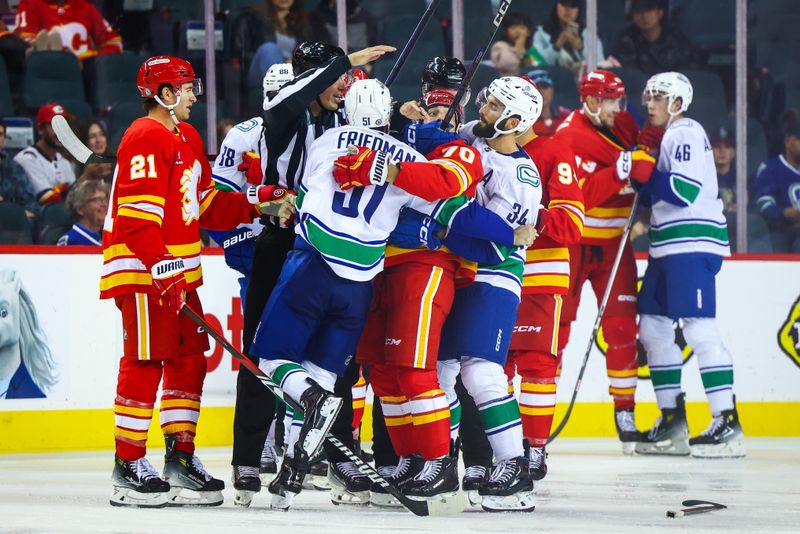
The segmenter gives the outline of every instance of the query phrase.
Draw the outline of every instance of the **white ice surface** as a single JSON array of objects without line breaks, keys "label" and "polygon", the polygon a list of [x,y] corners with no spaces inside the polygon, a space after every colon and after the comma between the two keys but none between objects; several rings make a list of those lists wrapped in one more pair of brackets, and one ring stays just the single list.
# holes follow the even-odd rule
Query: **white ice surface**
[{"label": "white ice surface", "polygon": [[[94,532],[196,534],[207,532],[230,533],[303,533],[320,534],[374,532],[438,533],[605,532],[618,534],[633,532],[800,532],[800,439],[747,439],[748,458],[737,460],[701,460],[689,458],[623,457],[615,440],[562,439],[551,446],[548,462],[550,472],[540,488],[533,514],[488,514],[472,509],[456,516],[419,518],[406,513],[371,508],[333,507],[325,492],[305,491],[296,498],[292,510],[286,513],[268,510],[269,495],[264,488],[248,510],[233,507],[228,448],[201,449],[198,453],[211,473],[226,480],[225,504],[217,508],[172,508],[153,510],[113,508],[108,504],[112,458],[108,452],[31,455],[0,455],[0,532],[33,532],[86,533]],[[678,509],[684,499],[699,499],[727,504],[727,510],[675,519],[665,518],[667,509]],[[153,451],[149,456],[158,469],[162,466],[158,451]]]}]

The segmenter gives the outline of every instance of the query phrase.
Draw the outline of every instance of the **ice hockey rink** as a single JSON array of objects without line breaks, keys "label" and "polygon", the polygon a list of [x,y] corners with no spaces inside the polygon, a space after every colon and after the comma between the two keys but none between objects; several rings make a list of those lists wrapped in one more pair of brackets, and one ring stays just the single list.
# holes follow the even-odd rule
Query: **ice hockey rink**
[{"label": "ice hockey rink", "polygon": [[[230,532],[235,533],[292,532],[322,534],[364,532],[636,532],[800,532],[800,438],[749,438],[747,458],[732,460],[702,460],[690,458],[622,456],[617,440],[568,438],[556,442],[549,448],[549,475],[539,487],[535,512],[490,514],[471,509],[456,515],[444,517],[416,517],[407,512],[363,507],[333,506],[326,492],[303,490],[289,512],[270,511],[267,489],[256,496],[250,509],[233,507],[233,491],[226,479],[225,504],[216,508],[119,509],[108,504],[112,455],[108,452],[0,455],[0,532],[57,533],[125,532],[170,533]],[[728,509],[673,519],[665,517],[668,509],[678,509],[685,499],[705,500],[725,504]],[[199,452],[211,474],[230,479],[229,449],[207,447]],[[156,468],[161,468],[159,457],[151,453]]]}]

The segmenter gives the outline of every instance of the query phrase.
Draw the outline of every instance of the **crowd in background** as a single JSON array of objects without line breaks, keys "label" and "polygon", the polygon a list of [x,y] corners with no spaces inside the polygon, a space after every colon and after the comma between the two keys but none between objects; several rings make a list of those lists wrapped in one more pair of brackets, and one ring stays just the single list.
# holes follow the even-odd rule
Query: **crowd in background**
[{"label": "crowd in background", "polygon": [[[49,123],[54,115],[65,115],[90,149],[98,155],[112,155],[127,125],[143,112],[133,86],[126,92],[120,78],[101,76],[113,64],[135,65],[151,54],[168,53],[188,58],[203,77],[205,44],[197,45],[203,2],[176,0],[125,2],[121,0],[0,0],[0,105],[0,176],[0,243],[97,244],[108,193],[113,171],[112,165],[79,165],[62,149]],[[699,105],[697,118],[708,129],[731,235],[736,235],[736,210],[748,210],[748,241],[751,252],[800,252],[800,122],[791,73],[780,73],[778,54],[750,54],[749,142],[748,203],[736,198],[734,110],[734,27],[712,35],[699,34],[689,22],[698,16],[697,4],[681,0],[599,0],[598,66],[618,71],[629,91],[628,109],[642,122],[645,118],[636,92],[651,73],[673,70],[687,72],[701,96],[720,107]],[[221,41],[217,46],[218,141],[232,124],[259,113],[261,78],[270,65],[288,61],[296,45],[307,39],[336,42],[336,0],[220,0],[216,2]],[[550,136],[577,104],[575,82],[586,70],[587,38],[585,2],[578,0],[534,0],[512,5],[472,85],[503,75],[528,75],[536,82],[546,102],[535,133]],[[425,0],[403,2],[347,0],[347,44],[350,51],[385,42],[401,47],[426,5]],[[63,89],[57,98],[31,72],[45,57],[63,58],[63,53],[73,57],[85,96]],[[453,53],[450,1],[443,1],[410,62],[427,54]],[[487,29],[498,0],[464,0],[466,31]],[[751,41],[771,38],[760,28],[778,21],[751,1]],[[702,2],[709,20],[728,21],[735,3],[728,0]],[[401,79],[391,88],[398,101],[412,98],[403,90],[419,81]],[[191,121],[205,136],[205,107],[200,103]],[[464,43],[469,58],[481,37],[468,32]],[[377,64],[372,75],[383,79],[393,59]],[[783,2],[793,15],[800,16],[800,5]],[[25,221],[30,235],[18,237]],[[129,65],[126,84],[136,76]]]}]

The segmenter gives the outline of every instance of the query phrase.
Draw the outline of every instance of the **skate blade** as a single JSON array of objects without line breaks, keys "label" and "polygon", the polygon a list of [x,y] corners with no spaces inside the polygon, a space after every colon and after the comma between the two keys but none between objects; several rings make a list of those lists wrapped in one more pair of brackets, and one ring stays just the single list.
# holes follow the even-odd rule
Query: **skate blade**
[{"label": "skate blade", "polygon": [[335,505],[349,505],[364,506],[370,503],[370,491],[356,492],[351,492],[344,490],[337,490],[331,487],[330,493],[331,502]]},{"label": "skate blade", "polygon": [[379,507],[383,508],[394,509],[403,508],[402,504],[390,494],[371,492],[369,500],[369,504]]},{"label": "skate blade", "polygon": [[622,450],[623,454],[627,456],[635,455],[634,454],[636,449],[637,442],[621,442]]},{"label": "skate blade", "polygon": [[273,494],[271,501],[270,507],[272,510],[283,511],[288,511],[292,503],[295,494],[289,492],[285,492],[284,495]]},{"label": "skate blade", "polygon": [[677,442],[673,440],[665,440],[655,443],[637,443],[635,447],[636,454],[647,455],[661,455],[682,456],[686,456],[690,454],[688,440]]},{"label": "skate blade", "polygon": [[153,508],[162,508],[168,506],[168,493],[164,492],[156,493],[142,493],[130,488],[115,486],[112,491],[112,495],[109,501],[110,505],[120,507],[126,506],[130,507]]},{"label": "skate blade", "polygon": [[303,448],[306,452],[309,458],[314,458],[317,454],[322,445],[323,440],[328,433],[334,422],[336,417],[342,406],[342,399],[337,397],[329,397],[320,409],[321,414],[326,418],[324,426],[319,429],[310,429],[305,437],[303,441]]},{"label": "skate blade", "polygon": [[461,513],[470,505],[466,495],[460,491],[455,492],[442,494],[427,498],[423,497],[408,496],[409,499],[426,502],[428,507],[428,515],[433,516],[442,516],[453,515]]},{"label": "skate blade", "polygon": [[254,495],[258,492],[247,490],[235,490],[234,499],[234,505],[242,507],[249,507],[253,499]]},{"label": "skate blade", "polygon": [[467,495],[470,506],[480,506],[481,502],[482,502],[483,498],[476,489],[473,491],[467,491]]},{"label": "skate blade", "polygon": [[696,445],[690,446],[691,452],[691,456],[695,458],[712,459],[737,458],[741,458],[746,456],[746,450],[743,440],[736,439],[728,442],[716,445]]},{"label": "skate blade", "polygon": [[491,512],[533,512],[535,508],[534,495],[534,491],[522,492],[513,495],[505,496],[483,496],[481,506],[484,511]]},{"label": "skate blade", "polygon": [[192,506],[205,507],[218,506],[223,504],[223,494],[219,491],[206,491],[202,492],[186,488],[173,486],[168,493],[168,506]]},{"label": "skate blade", "polygon": [[331,490],[331,484],[328,479],[327,475],[313,475],[310,477],[311,489],[319,491],[327,491]]},{"label": "skate blade", "polygon": [[268,487],[277,474],[278,473],[259,473],[259,479],[260,477],[262,487]]}]

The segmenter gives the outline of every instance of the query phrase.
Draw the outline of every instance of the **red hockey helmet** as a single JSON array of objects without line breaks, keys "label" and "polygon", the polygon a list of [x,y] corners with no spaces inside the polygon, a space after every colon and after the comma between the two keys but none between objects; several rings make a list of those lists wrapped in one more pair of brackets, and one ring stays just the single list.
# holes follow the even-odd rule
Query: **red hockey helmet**
[{"label": "red hockey helmet", "polygon": [[588,73],[581,79],[579,86],[579,93],[581,101],[585,101],[588,96],[592,96],[604,99],[617,99],[625,96],[625,88],[621,78],[611,71],[597,69]]},{"label": "red hockey helmet", "polygon": [[[430,108],[436,106],[444,106],[449,108],[453,104],[455,95],[448,90],[436,89],[427,92],[423,94],[420,100],[421,107],[427,111]],[[464,106],[460,105],[456,107],[457,122],[460,124]]]},{"label": "red hockey helmet", "polygon": [[140,68],[137,77],[137,83],[141,96],[145,98],[152,98],[157,96],[159,86],[166,84],[176,87],[186,83],[193,83],[195,96],[202,94],[202,85],[200,79],[195,77],[195,73],[190,63],[182,59],[169,56],[154,56],[145,61]]}]

